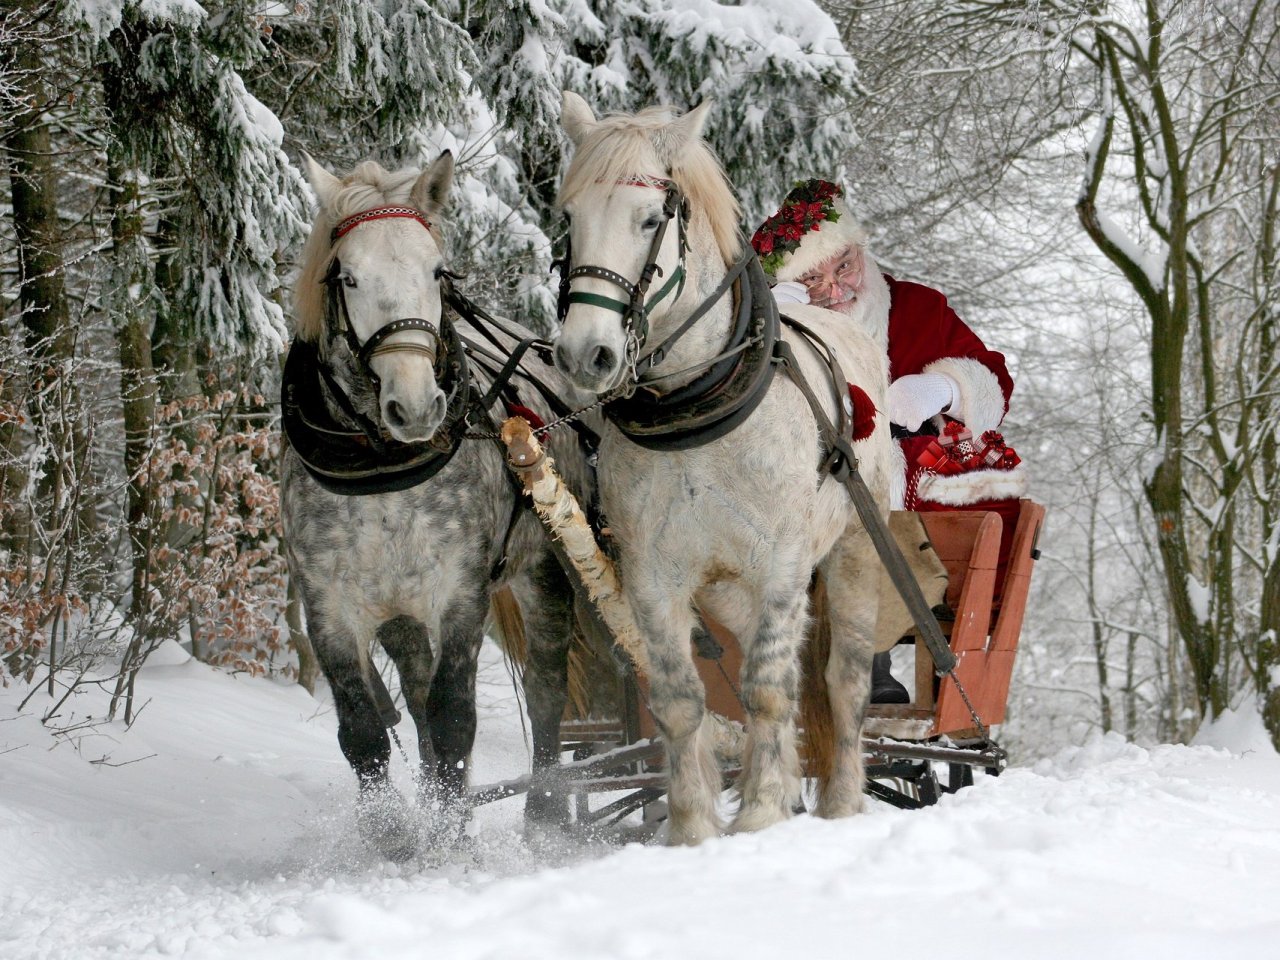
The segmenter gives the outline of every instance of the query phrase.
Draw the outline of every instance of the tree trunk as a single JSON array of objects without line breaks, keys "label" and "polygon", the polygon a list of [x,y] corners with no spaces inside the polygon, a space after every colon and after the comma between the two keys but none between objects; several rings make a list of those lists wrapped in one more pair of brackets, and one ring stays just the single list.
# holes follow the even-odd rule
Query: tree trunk
[{"label": "tree trunk", "polygon": [[157,393],[152,361],[151,329],[154,317],[154,280],[145,236],[141,184],[151,171],[139,169],[149,154],[145,141],[149,131],[138,129],[144,109],[132,94],[139,50],[143,38],[128,23],[111,35],[118,61],[102,65],[104,99],[111,122],[107,151],[107,186],[110,193],[112,248],[112,292],[110,297],[118,348],[125,441],[124,460],[127,482],[126,526],[131,560],[131,599],[128,620],[134,630],[112,701],[112,716],[122,695],[126,700],[126,720],[131,719],[132,677],[157,638],[151,636],[148,581],[148,563],[153,525],[149,465]]},{"label": "tree trunk", "polygon": [[[46,494],[60,475],[81,482],[85,477],[88,453],[84,430],[77,417],[78,393],[72,372],[76,336],[71,320],[64,279],[63,238],[59,217],[51,138],[44,115],[49,105],[37,41],[30,37],[9,52],[21,88],[19,98],[25,107],[10,117],[5,125],[4,146],[8,157],[14,228],[18,246],[18,298],[27,353],[28,407],[35,433],[51,440],[41,493]],[[77,517],[81,531],[97,527],[92,505],[87,499]],[[5,494],[11,504],[17,492],[10,489],[10,481],[25,483],[25,477],[6,477]],[[62,458],[70,458],[70,470]]]}]

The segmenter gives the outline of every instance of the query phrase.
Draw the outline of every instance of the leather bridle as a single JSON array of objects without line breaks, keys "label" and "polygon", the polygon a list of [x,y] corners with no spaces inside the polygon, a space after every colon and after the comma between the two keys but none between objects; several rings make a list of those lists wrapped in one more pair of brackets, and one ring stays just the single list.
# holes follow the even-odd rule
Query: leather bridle
[{"label": "leather bridle", "polygon": [[[443,306],[443,283],[441,320],[438,326],[425,318],[413,317],[400,318],[383,325],[362,344],[353,327],[345,295],[346,280],[343,276],[340,258],[335,255],[322,282],[328,289],[324,321],[330,337],[342,336],[352,356],[354,373],[377,399],[382,382],[370,364],[375,357],[396,352],[412,353],[427,357],[431,361],[436,382],[447,396],[448,421],[463,420],[469,402],[469,377],[463,343]],[[334,244],[357,226],[380,219],[401,218],[413,219],[430,231],[432,225],[420,211],[406,206],[384,206],[364,210],[339,222],[331,232],[330,239]],[[387,439],[379,417],[375,420],[355,412],[344,390],[336,383],[326,365],[321,364],[320,371],[329,386],[331,394],[374,442]],[[427,332],[432,341],[430,346],[412,341],[389,342],[390,338],[405,331]],[[450,442],[450,438],[440,437],[435,445]],[[444,271],[437,271],[437,280],[444,279]]]},{"label": "leather bridle", "polygon": [[[656,230],[638,280],[634,283],[620,273],[601,266],[586,264],[573,267],[571,242],[567,231],[564,256],[552,262],[552,268],[561,271],[556,319],[563,323],[572,304],[582,303],[605,308],[621,315],[627,342],[627,365],[634,369],[648,335],[650,312],[674,291],[674,300],[682,294],[686,277],[688,203],[679,187],[673,180],[638,174],[615,181],[618,185],[663,189],[666,194],[662,210],[662,219]],[[679,252],[678,266],[650,301],[646,299],[654,277],[663,273],[657,263],[668,226],[673,219],[677,221]],[[619,287],[627,297],[625,301],[597,294],[570,290],[572,281],[580,277],[600,279]]]},{"label": "leather bridle", "polygon": [[[370,366],[374,357],[397,352],[414,353],[425,356],[432,362],[438,380],[444,375],[449,349],[441,349],[449,338],[457,338],[444,312],[439,326],[424,318],[412,317],[396,319],[380,327],[362,344],[352,326],[345,295],[346,280],[343,276],[340,258],[335,255],[322,282],[329,290],[325,320],[331,334],[343,337],[355,361],[357,375],[363,378],[376,396],[380,391],[380,379]],[[331,230],[331,242],[335,243],[357,226],[380,219],[399,218],[414,219],[429,231],[432,225],[422,213],[410,207],[384,206],[366,210],[344,219]],[[430,346],[412,341],[386,342],[394,335],[412,330],[428,333],[433,342]]]}]

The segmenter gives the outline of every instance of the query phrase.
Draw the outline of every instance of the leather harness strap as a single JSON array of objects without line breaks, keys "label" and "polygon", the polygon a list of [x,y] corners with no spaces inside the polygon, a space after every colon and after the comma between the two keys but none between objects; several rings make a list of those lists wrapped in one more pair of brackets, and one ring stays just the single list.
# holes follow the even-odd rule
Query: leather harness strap
[{"label": "leather harness strap", "polygon": [[[842,397],[836,402],[840,414],[840,427],[833,425],[817,396],[802,374],[790,345],[779,339],[775,352],[778,361],[809,404],[821,435],[826,452],[821,469],[843,484],[851,499],[860,519],[932,656],[939,676],[951,673],[957,661],[895,540],[889,532],[879,506],[858,469],[857,460],[851,446],[848,415]],[[832,384],[839,395],[839,386],[846,383],[834,354],[815,332],[792,318],[782,316],[780,321],[802,335],[819,353],[828,367]]]}]

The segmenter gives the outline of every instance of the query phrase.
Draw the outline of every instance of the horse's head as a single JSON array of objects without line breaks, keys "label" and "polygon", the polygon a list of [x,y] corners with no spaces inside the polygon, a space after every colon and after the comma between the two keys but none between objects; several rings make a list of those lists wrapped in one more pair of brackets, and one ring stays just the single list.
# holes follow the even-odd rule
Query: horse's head
[{"label": "horse's head", "polygon": [[443,314],[440,284],[443,256],[437,221],[444,210],[455,166],[447,150],[427,170],[390,172],[373,162],[364,163],[347,177],[339,179],[307,156],[307,173],[321,207],[304,255],[297,293],[297,336],[316,341],[330,371],[359,414],[381,425],[392,438],[409,444],[429,440],[445,418],[449,399],[437,379],[450,332]]},{"label": "horse's head", "polygon": [[598,120],[581,96],[565,91],[561,121],[576,149],[559,198],[569,220],[569,244],[562,276],[560,306],[561,327],[555,350],[555,364],[580,389],[605,394],[627,380],[647,337],[654,342],[672,323],[673,310],[687,288],[692,298],[697,284],[685,282],[691,267],[685,249],[697,235],[714,235],[722,261],[737,255],[737,206],[714,156],[700,137],[710,105],[706,102],[674,120],[665,109],[651,108],[633,116],[614,116]]}]

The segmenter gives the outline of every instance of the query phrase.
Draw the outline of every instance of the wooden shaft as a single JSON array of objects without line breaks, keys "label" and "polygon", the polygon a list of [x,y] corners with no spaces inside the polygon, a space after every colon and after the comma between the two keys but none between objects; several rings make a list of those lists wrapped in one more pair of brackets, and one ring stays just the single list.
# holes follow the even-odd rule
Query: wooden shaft
[{"label": "wooden shaft", "polygon": [[611,561],[601,550],[589,523],[576,499],[554,470],[554,461],[546,454],[526,421],[520,417],[510,417],[502,423],[500,436],[508,451],[508,463],[533,499],[535,510],[553,536],[559,540],[588,594],[617,643],[630,659],[639,675],[647,675],[649,664],[642,637]]}]

